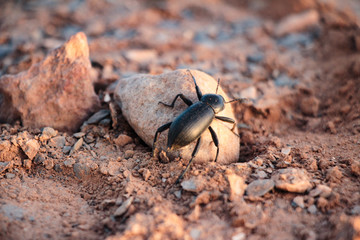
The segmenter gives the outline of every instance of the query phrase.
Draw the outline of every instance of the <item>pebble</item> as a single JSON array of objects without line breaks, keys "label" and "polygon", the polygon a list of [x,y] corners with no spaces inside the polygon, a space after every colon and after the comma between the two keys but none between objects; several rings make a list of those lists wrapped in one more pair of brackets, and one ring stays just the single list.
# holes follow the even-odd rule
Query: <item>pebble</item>
[{"label": "pebble", "polygon": [[310,27],[312,27],[318,24],[319,22],[320,17],[318,12],[317,11],[312,9],[304,12],[288,15],[279,23],[275,29],[275,35],[279,36],[283,36],[287,34],[298,32],[305,30]]},{"label": "pebble", "polygon": [[156,59],[158,55],[156,50],[148,49],[130,49],[132,50],[127,50],[124,55],[128,60],[133,61],[139,63],[145,63],[150,62]]},{"label": "pebble", "polygon": [[142,171],[139,170],[139,171],[142,175],[145,181],[148,181],[149,177],[150,179],[151,174],[150,170],[145,168],[146,169],[141,169]]},{"label": "pebble", "polygon": [[177,199],[180,199],[182,195],[180,190],[176,191],[175,190],[174,194]]},{"label": "pebble", "polygon": [[33,139],[30,139],[32,140],[28,140],[24,145],[21,145],[22,149],[24,152],[28,157],[31,160],[35,157],[40,148],[40,146],[37,140]]},{"label": "pebble", "polygon": [[354,215],[360,215],[360,205],[358,205],[354,206],[351,210],[351,214]]},{"label": "pebble", "polygon": [[132,203],[134,198],[131,195],[131,197],[126,200],[126,201],[122,203],[120,207],[118,207],[114,213],[114,217],[119,217],[126,213],[126,212],[129,208]]},{"label": "pebble", "polygon": [[199,205],[195,205],[194,209],[193,210],[187,217],[189,221],[193,221],[193,222],[198,220],[200,216],[201,212],[201,209]]},{"label": "pebble", "polygon": [[84,122],[87,124],[95,124],[99,122],[103,119],[109,116],[110,115],[110,111],[106,109],[102,109],[100,110],[94,114],[88,119]]},{"label": "pebble", "polygon": [[49,170],[53,168],[54,167],[54,163],[53,159],[46,159],[42,162],[44,166],[44,167]]},{"label": "pebble", "polygon": [[238,233],[237,234],[232,236],[231,240],[245,240],[246,238],[246,234],[242,232]]},{"label": "pebble", "polygon": [[286,147],[281,149],[281,153],[285,155],[289,155],[291,151],[291,147]]},{"label": "pebble", "polygon": [[120,134],[115,140],[114,138],[114,143],[120,147],[122,147],[128,144],[133,142],[133,139],[129,136],[124,134]]},{"label": "pebble", "polygon": [[124,156],[127,160],[128,159],[132,157],[133,157],[135,152],[132,150],[126,150]]},{"label": "pebble", "polygon": [[75,159],[71,159],[73,158],[69,159],[65,161],[64,160],[64,165],[67,167],[72,167],[75,163]]},{"label": "pebble", "polygon": [[314,117],[318,115],[318,113],[320,105],[320,100],[314,96],[309,96],[301,99],[300,104],[300,108],[303,114],[307,116],[312,116]]},{"label": "pebble", "polygon": [[333,121],[328,121],[326,124],[326,129],[328,129],[332,134],[336,134],[337,132],[335,124]]},{"label": "pebble", "polygon": [[272,178],[275,182],[275,187],[282,190],[290,192],[301,193],[305,192],[306,191],[312,187],[312,184],[310,183],[310,179],[306,170],[305,169],[293,168],[287,168],[285,169],[281,169],[276,172],[273,176]]},{"label": "pebble", "polygon": [[57,135],[58,131],[57,131],[54,129],[50,127],[44,127],[42,131],[42,133],[39,139],[43,142],[44,141],[46,141],[51,138]]},{"label": "pebble", "polygon": [[13,161],[9,161],[11,162],[0,162],[0,173],[1,173],[8,169],[11,169],[13,165]]},{"label": "pebble", "polygon": [[194,177],[193,177],[188,180],[182,181],[181,183],[181,187],[185,190],[191,192],[199,193],[203,188],[204,187],[203,184],[202,180]]},{"label": "pebble", "polygon": [[241,89],[240,95],[239,93],[240,98],[244,98],[255,99],[258,97],[257,93],[257,89],[253,86],[249,86],[251,87],[246,88],[242,90]]},{"label": "pebble", "polygon": [[226,176],[229,183],[230,189],[230,195],[229,200],[232,201],[236,199],[238,197],[242,197],[244,193],[247,186],[247,184],[245,184],[245,182],[244,178],[239,176],[235,174],[227,174],[227,176]]},{"label": "pebble", "polygon": [[359,160],[355,160],[351,162],[351,171],[354,175],[359,176],[360,176],[360,162]]},{"label": "pebble", "polygon": [[75,163],[73,166],[73,170],[75,174],[75,176],[81,179],[90,173],[90,169],[88,165],[87,164]]},{"label": "pebble", "polygon": [[5,176],[5,178],[10,179],[16,178],[15,177],[16,175],[12,173],[6,173]]},{"label": "pebble", "polygon": [[23,220],[24,216],[24,209],[23,209],[18,206],[13,205],[9,203],[5,203],[7,204],[2,205],[0,209],[3,214],[8,218],[14,220]]},{"label": "pebble", "polygon": [[31,169],[32,163],[32,161],[28,159],[26,159],[23,161],[23,165],[25,169]]},{"label": "pebble", "polygon": [[66,140],[64,136],[57,136],[55,137],[50,139],[48,143],[49,146],[57,148],[63,148],[66,143]]},{"label": "pebble", "polygon": [[83,138],[80,138],[73,146],[70,152],[70,156],[71,155],[79,149],[80,149],[80,148],[83,144]]},{"label": "pebble", "polygon": [[314,205],[310,205],[307,209],[308,212],[312,214],[316,214],[318,210],[317,211],[317,207],[313,204]]},{"label": "pebble", "polygon": [[273,189],[275,184],[273,180],[271,179],[264,179],[262,180],[256,180],[252,182],[247,186],[246,190],[246,194],[250,197],[260,197],[264,195]]},{"label": "pebble", "polygon": [[304,197],[300,196],[296,196],[293,200],[293,204],[298,207],[303,208],[305,208]]},{"label": "pebble", "polygon": [[84,132],[76,132],[78,133],[74,133],[73,136],[74,137],[79,139],[80,138],[81,138],[86,135]]},{"label": "pebble", "polygon": [[335,183],[340,181],[343,175],[341,171],[340,171],[338,166],[334,166],[336,167],[333,167],[327,170],[326,175],[326,179],[331,182],[334,182]]},{"label": "pebble", "polygon": [[320,184],[318,185],[317,185],[315,189],[314,189],[309,192],[309,196],[314,197],[318,197],[318,196],[326,198],[330,197],[331,193],[332,193],[332,189],[329,187],[325,185]]}]

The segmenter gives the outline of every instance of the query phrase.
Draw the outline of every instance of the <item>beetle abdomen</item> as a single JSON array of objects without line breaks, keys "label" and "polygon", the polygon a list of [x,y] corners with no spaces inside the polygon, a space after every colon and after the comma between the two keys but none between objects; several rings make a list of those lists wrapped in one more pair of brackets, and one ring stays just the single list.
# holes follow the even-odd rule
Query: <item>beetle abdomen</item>
[{"label": "beetle abdomen", "polygon": [[180,148],[189,144],[195,140],[209,127],[215,116],[213,109],[205,103],[201,102],[196,102],[198,103],[193,104],[176,118],[171,125],[169,130],[167,147],[173,150]]}]

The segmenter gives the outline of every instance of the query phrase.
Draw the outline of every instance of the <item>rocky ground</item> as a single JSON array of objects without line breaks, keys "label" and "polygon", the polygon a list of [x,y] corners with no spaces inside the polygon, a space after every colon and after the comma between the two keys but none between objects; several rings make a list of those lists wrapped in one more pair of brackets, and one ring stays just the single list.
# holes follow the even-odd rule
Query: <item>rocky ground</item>
[{"label": "rocky ground", "polygon": [[[40,0],[3,3],[0,12],[0,220],[0,239],[233,239],[360,239],[360,32],[359,28],[360,4],[356,1],[282,1],[278,0],[228,1],[96,1],[58,1]],[[221,81],[221,86],[230,98],[247,97],[253,99],[253,103],[234,103],[233,107],[241,140],[240,158],[232,160],[230,164],[195,162],[178,186],[174,182],[187,163],[187,159],[176,158],[168,163],[151,157],[151,149],[129,124],[117,98],[122,80],[140,73],[159,74],[187,68],[200,70]],[[159,99],[148,99],[157,106]],[[179,102],[176,108],[185,109]]]}]

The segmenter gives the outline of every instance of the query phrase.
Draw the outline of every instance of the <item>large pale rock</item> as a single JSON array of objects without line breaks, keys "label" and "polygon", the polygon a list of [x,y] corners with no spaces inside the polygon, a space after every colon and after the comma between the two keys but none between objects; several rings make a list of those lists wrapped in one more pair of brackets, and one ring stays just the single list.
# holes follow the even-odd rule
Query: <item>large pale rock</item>
[{"label": "large pale rock", "polygon": [[[162,125],[172,121],[182,112],[188,107],[181,99],[178,99],[173,109],[157,103],[160,101],[170,104],[177,94],[182,93],[194,102],[198,101],[193,81],[188,72],[184,69],[158,75],[149,75],[141,74],[128,78],[120,79],[115,91],[115,98],[120,106],[124,116],[139,136],[151,147],[156,130]],[[232,125],[215,119],[211,125],[217,134],[219,141],[220,149],[218,163],[228,163],[235,162],[239,159],[240,143],[240,138],[231,131]],[[199,151],[194,161],[199,162],[204,162],[213,161],[216,155],[216,148],[212,141],[210,132],[207,129],[202,136],[202,140]],[[200,71],[191,70],[203,94],[210,93],[215,93],[217,85],[217,81],[210,76]],[[194,142],[169,155],[190,159],[191,154],[195,146],[195,140]],[[230,104],[226,104],[225,110],[216,115],[221,116],[226,116],[235,119],[232,108]],[[158,146],[165,149],[168,129],[160,135],[158,142]],[[227,100],[229,100],[223,90],[219,87],[218,94],[220,94]],[[237,127],[235,131],[237,134]]]},{"label": "large pale rock", "polygon": [[66,131],[75,131],[94,109],[100,103],[96,95],[90,77],[90,70],[91,66],[89,58],[89,50],[85,34],[80,32],[72,37],[62,46],[50,52],[44,60],[30,67],[27,71],[14,75],[6,75],[0,78],[0,122],[10,122],[20,119],[24,126],[40,127],[50,126],[59,130]]}]

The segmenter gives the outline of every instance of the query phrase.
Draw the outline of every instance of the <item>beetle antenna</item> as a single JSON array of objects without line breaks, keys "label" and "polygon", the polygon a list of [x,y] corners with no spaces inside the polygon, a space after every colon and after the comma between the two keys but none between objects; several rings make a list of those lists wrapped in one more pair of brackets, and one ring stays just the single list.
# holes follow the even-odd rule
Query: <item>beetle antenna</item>
[{"label": "beetle antenna", "polygon": [[225,102],[225,104],[234,102],[239,101],[241,103],[243,103],[251,101],[249,98],[237,98],[239,99],[234,99],[227,102]]},{"label": "beetle antenna", "polygon": [[218,78],[218,80],[216,90],[216,94],[217,94],[220,81],[220,78]]},{"label": "beetle antenna", "polygon": [[197,85],[196,81],[194,77],[189,69],[187,69],[187,73],[188,71],[191,76],[195,84],[196,87]]}]

